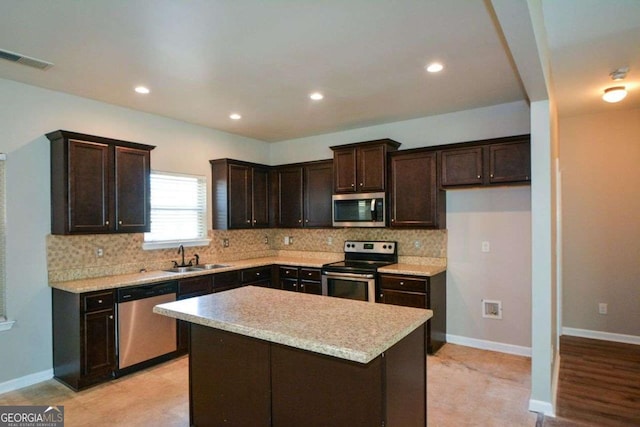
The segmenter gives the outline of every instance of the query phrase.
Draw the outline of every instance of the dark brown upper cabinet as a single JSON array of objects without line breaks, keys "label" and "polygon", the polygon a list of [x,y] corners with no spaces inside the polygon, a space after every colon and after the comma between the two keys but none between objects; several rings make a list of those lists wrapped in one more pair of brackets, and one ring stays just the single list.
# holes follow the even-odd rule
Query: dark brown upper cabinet
[{"label": "dark brown upper cabinet", "polygon": [[264,228],[269,226],[269,166],[228,159],[210,160],[212,171],[212,187],[213,229],[223,229]]},{"label": "dark brown upper cabinet", "polygon": [[273,178],[273,185],[276,191],[275,200],[275,221],[276,227],[290,228],[307,227],[331,227],[332,223],[331,206],[331,199],[333,188],[333,164],[332,159],[298,164],[274,167]]},{"label": "dark brown upper cabinet", "polygon": [[460,186],[471,186],[517,184],[525,184],[530,183],[530,135],[525,135],[512,137],[500,138],[489,140],[458,144],[454,147],[445,149],[440,152],[441,176],[441,186],[445,188]]},{"label": "dark brown upper cabinet", "polygon": [[390,153],[389,168],[389,200],[390,222],[391,227],[428,228],[445,228],[446,224],[445,205],[445,193],[437,187],[437,151],[407,150]]},{"label": "dark brown upper cabinet", "polygon": [[59,130],[46,135],[51,145],[51,178],[52,234],[79,234],[148,232],[150,228],[150,151],[156,147],[148,145]]},{"label": "dark brown upper cabinet", "polygon": [[388,139],[377,140],[345,145],[329,147],[334,151],[334,193],[375,192],[385,191],[387,176],[386,171],[387,153],[397,150],[401,143]]}]

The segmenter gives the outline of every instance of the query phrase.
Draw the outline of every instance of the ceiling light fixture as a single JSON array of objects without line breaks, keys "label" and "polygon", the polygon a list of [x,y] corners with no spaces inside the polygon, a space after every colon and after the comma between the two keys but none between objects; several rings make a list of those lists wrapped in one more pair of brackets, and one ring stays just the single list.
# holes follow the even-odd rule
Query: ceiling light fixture
[{"label": "ceiling light fixture", "polygon": [[134,89],[136,93],[143,94],[149,94],[150,92],[150,90],[146,87],[142,86],[138,86]]},{"label": "ceiling light fixture", "polygon": [[231,113],[233,114],[230,114],[229,118],[233,120],[239,120],[243,117],[241,115],[236,113]]},{"label": "ceiling light fixture", "polygon": [[425,67],[426,71],[430,72],[431,73],[436,73],[442,71],[444,67],[441,63],[435,62],[434,62]]},{"label": "ceiling light fixture", "polygon": [[602,97],[603,100],[610,103],[614,103],[618,102],[622,100],[626,97],[627,93],[625,86],[618,86],[614,87],[606,88]]},{"label": "ceiling light fixture", "polygon": [[324,96],[322,93],[318,92],[314,92],[309,95],[309,98],[313,100],[321,100],[325,97]]},{"label": "ceiling light fixture", "polygon": [[[624,86],[616,86],[605,89],[602,98],[605,102],[614,103],[619,102],[625,98],[627,94],[626,87]],[[612,80],[617,82],[624,80],[629,70],[629,67],[621,67],[614,71],[609,74]]]}]

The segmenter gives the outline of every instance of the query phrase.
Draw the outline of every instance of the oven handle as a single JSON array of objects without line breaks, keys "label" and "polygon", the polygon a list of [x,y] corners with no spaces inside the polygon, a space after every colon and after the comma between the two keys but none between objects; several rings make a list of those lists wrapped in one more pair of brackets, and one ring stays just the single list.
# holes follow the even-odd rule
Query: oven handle
[{"label": "oven handle", "polygon": [[322,275],[327,277],[328,278],[346,278],[367,279],[373,279],[375,275],[371,274],[367,274],[345,273],[341,273],[329,272],[323,271]]}]

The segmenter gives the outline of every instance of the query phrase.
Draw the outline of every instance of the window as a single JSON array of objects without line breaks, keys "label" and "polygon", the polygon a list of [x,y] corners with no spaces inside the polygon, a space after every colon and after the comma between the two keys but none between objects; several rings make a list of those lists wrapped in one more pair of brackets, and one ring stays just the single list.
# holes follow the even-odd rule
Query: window
[{"label": "window", "polygon": [[209,244],[207,237],[206,204],[206,177],[198,176],[152,171],[151,176],[151,231],[145,234],[144,249],[154,249],[174,247],[180,244],[187,246],[200,246]]}]

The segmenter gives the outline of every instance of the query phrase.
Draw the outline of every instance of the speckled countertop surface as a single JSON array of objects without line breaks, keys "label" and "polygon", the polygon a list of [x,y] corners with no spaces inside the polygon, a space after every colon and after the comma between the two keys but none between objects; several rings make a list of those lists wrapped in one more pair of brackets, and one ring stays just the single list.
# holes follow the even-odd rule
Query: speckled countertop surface
[{"label": "speckled countertop surface", "polygon": [[446,271],[446,266],[428,265],[422,265],[412,264],[401,263],[379,268],[378,271],[380,273],[401,274],[421,276],[430,277],[440,273]]},{"label": "speckled countertop surface", "polygon": [[421,309],[328,297],[250,286],[217,293],[159,305],[153,309],[156,313],[206,326],[297,348],[361,363],[368,363],[395,344],[433,316],[432,311]]},{"label": "speckled countertop surface", "polygon": [[[222,262],[226,267],[209,270],[191,271],[184,273],[174,273],[161,270],[138,273],[117,275],[60,282],[50,282],[50,287],[74,293],[79,293],[123,287],[128,286],[148,284],[168,280],[174,280],[184,278],[249,268],[258,267],[276,264],[281,265],[319,268],[326,263],[334,260],[307,258],[283,257],[267,257],[265,258],[257,258],[226,262]],[[337,254],[335,261],[341,260],[343,255]]]},{"label": "speckled countertop surface", "polygon": [[[257,258],[226,262],[222,262],[226,267],[218,268],[211,270],[191,271],[184,273],[175,273],[159,270],[140,273],[125,274],[59,282],[51,282],[50,287],[74,293],[79,293],[154,283],[167,280],[171,280],[249,268],[271,265],[275,264],[279,265],[320,268],[327,263],[342,260],[342,254],[336,254],[336,259],[332,260],[324,258],[273,257]],[[445,266],[422,265],[402,263],[380,268],[378,271],[382,273],[415,275],[429,277],[446,270]]]}]

